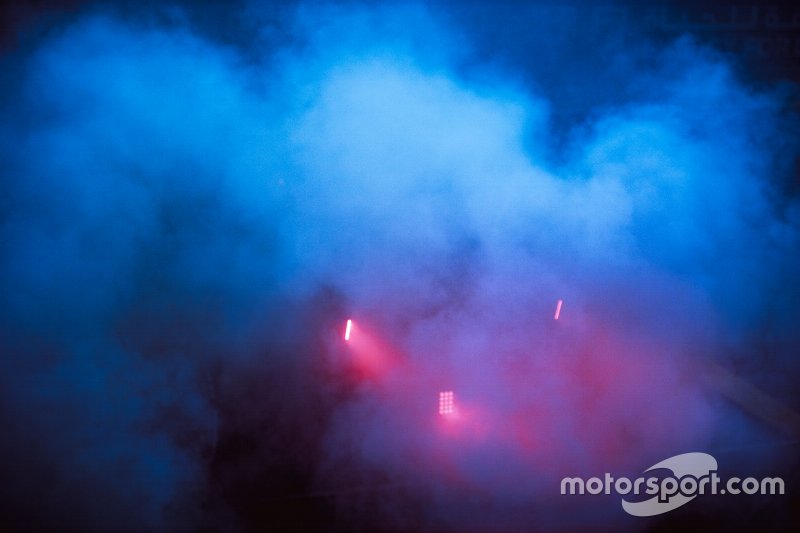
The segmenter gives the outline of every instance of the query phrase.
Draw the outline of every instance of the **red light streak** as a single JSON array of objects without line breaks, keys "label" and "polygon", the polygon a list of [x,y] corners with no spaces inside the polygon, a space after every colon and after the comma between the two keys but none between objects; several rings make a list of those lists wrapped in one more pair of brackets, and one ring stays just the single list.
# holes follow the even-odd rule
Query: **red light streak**
[{"label": "red light streak", "polygon": [[557,320],[559,319],[560,314],[563,302],[563,300],[559,299],[557,303],[557,307],[555,312],[554,319]]},{"label": "red light streak", "polygon": [[352,321],[353,320],[349,319],[347,321],[344,337],[345,342],[350,340],[350,338],[352,327]]}]

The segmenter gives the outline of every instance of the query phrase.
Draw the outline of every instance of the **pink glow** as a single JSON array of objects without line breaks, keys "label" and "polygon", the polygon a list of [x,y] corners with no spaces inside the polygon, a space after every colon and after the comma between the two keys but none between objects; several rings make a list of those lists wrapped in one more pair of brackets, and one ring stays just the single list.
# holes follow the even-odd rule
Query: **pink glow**
[{"label": "pink glow", "polygon": [[345,334],[344,337],[345,340],[348,341],[350,340],[350,336],[352,327],[352,321],[353,320],[349,319],[347,321]]},{"label": "pink glow", "polygon": [[557,308],[554,317],[555,320],[558,320],[559,318],[563,302],[563,300],[559,299],[557,303]]}]

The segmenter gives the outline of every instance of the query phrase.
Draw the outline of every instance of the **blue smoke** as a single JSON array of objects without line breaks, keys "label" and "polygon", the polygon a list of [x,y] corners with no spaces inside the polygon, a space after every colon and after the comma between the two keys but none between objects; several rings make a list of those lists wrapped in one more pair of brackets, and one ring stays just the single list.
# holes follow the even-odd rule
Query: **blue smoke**
[{"label": "blue smoke", "polygon": [[[686,37],[660,46],[639,36],[615,37],[587,55],[612,66],[605,78],[592,79],[588,64],[568,65],[579,52],[544,30],[517,35],[536,67],[513,66],[521,57],[492,58],[466,9],[299,7],[282,24],[281,42],[220,43],[185,25],[146,23],[113,16],[82,16],[20,56],[24,73],[18,86],[5,90],[17,105],[2,121],[3,182],[0,398],[3,513],[17,527],[85,529],[220,527],[243,528],[313,511],[348,528],[499,528],[626,527],[608,500],[573,508],[553,496],[560,476],[618,470],[635,473],[670,454],[717,446],[734,434],[744,444],[771,432],[760,421],[743,420],[702,376],[710,364],[736,369],[791,407],[796,405],[798,292],[798,203],[785,190],[797,144],[797,117],[785,111],[791,89],[755,90],[722,55]],[[381,384],[360,382],[342,368],[337,329],[349,315],[367,324],[417,370]],[[424,423],[430,396],[447,387],[476,412],[467,440],[445,441]],[[551,323],[556,300],[566,302],[559,331]],[[573,99],[580,113],[565,119],[559,109]],[[358,492],[377,483],[398,488],[385,492]],[[756,465],[772,460],[759,450]]]}]

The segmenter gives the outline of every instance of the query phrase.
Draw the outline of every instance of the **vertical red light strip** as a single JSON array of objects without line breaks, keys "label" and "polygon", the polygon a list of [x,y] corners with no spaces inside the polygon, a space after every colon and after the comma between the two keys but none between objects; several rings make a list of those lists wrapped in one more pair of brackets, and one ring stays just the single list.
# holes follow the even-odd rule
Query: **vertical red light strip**
[{"label": "vertical red light strip", "polygon": [[347,321],[345,333],[344,338],[347,341],[349,341],[352,327],[352,321],[353,320],[349,319]]}]

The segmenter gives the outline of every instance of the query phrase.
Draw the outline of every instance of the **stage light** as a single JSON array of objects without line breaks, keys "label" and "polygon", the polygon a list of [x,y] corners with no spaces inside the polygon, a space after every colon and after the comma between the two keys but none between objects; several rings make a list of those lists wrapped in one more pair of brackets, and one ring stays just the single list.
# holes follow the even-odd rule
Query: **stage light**
[{"label": "stage light", "polygon": [[560,314],[563,302],[563,300],[559,299],[557,303],[557,307],[555,312],[554,319],[557,320],[559,319]]},{"label": "stage light", "polygon": [[350,338],[352,327],[352,321],[353,320],[349,319],[347,321],[344,337],[345,342],[350,340]]},{"label": "stage light", "polygon": [[439,393],[439,414],[442,415],[452,414],[454,411],[454,395],[453,391],[445,391]]}]

